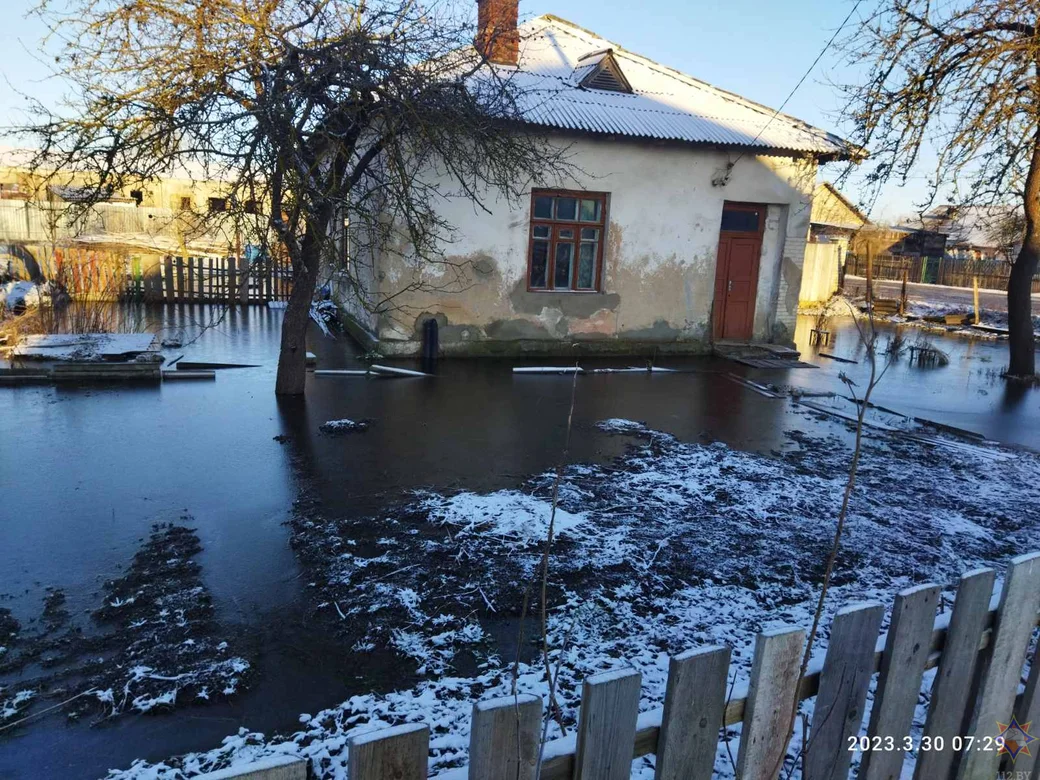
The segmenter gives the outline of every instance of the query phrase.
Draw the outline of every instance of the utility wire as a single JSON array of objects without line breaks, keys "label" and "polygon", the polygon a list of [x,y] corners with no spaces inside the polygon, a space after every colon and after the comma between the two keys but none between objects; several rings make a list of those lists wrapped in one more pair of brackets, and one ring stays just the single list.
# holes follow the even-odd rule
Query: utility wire
[{"label": "utility wire", "polygon": [[[856,0],[855,4],[823,48],[780,105],[750,143],[749,146],[753,146],[776,118],[808,77],[833,44],[836,39],[861,4],[863,0]],[[744,155],[742,151],[730,166],[730,171]]]}]

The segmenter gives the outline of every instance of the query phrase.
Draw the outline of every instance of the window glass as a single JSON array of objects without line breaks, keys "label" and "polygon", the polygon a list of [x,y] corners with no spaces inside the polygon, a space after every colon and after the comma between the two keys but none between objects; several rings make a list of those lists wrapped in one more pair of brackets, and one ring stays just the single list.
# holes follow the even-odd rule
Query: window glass
[{"label": "window glass", "polygon": [[599,200],[586,199],[581,200],[580,220],[588,222],[596,222],[600,221],[601,213],[601,204]]},{"label": "window glass", "polygon": [[530,275],[530,286],[533,288],[543,288],[547,287],[549,245],[549,241],[533,241]]},{"label": "window glass", "polygon": [[600,287],[602,242],[605,237],[605,207],[607,194],[601,193],[536,191],[532,193],[528,277],[528,288],[532,290],[596,292]]},{"label": "window glass", "polygon": [[753,232],[757,233],[759,229],[759,212],[756,210],[746,210],[730,209],[724,207],[722,218],[721,230],[725,231],[746,232]]},{"label": "window glass", "polygon": [[574,245],[571,243],[560,243],[556,244],[555,258],[554,287],[558,289],[569,289],[570,287],[572,265],[573,261]]},{"label": "window glass", "polygon": [[576,287],[580,289],[592,289],[594,286],[594,274],[596,250],[596,244],[591,242],[584,242],[580,244]]},{"label": "window glass", "polygon": [[553,198],[549,196],[536,196],[534,199],[534,217],[541,219],[552,219]]},{"label": "window glass", "polygon": [[577,212],[577,204],[578,202],[576,198],[570,198],[562,197],[556,199],[556,218],[562,220],[575,220]]}]

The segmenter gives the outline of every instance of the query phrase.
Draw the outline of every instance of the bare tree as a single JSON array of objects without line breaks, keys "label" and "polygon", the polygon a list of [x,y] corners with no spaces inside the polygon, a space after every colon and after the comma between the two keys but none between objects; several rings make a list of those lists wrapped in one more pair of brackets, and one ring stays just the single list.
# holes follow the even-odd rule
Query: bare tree
[{"label": "bare tree", "polygon": [[[38,8],[61,47],[55,74],[72,86],[67,105],[57,108],[35,104],[32,126],[19,129],[39,142],[35,170],[75,170],[91,178],[94,199],[177,170],[225,182],[227,210],[217,215],[224,223],[241,223],[265,251],[285,251],[291,263],[295,281],[283,322],[276,393],[302,394],[305,380],[305,338],[311,301],[322,269],[336,269],[348,288],[361,286],[356,264],[347,262],[341,247],[348,219],[355,251],[363,257],[372,249],[402,253],[418,266],[446,262],[438,250],[454,230],[437,212],[440,197],[463,196],[483,207],[485,198],[516,197],[536,178],[548,182],[566,170],[566,149],[517,124],[521,117],[513,69],[492,65],[485,56],[496,30],[481,30],[481,50],[475,47],[470,5],[447,0],[430,5],[398,0],[85,0],[45,2]],[[412,286],[422,286],[430,275],[416,274]],[[456,191],[443,192],[445,175]]]},{"label": "bare tree", "polygon": [[1011,269],[1008,290],[1010,345],[1009,377],[1030,377],[1036,374],[1030,288],[1040,257],[1040,9],[1034,0],[968,0],[956,3],[937,3],[930,0],[884,0],[843,43],[853,67],[867,71],[864,82],[845,87],[848,99],[845,111],[854,123],[855,140],[870,148],[873,165],[867,179],[877,185],[893,178],[904,182],[916,164],[934,150],[937,158],[930,180],[931,198],[948,186],[963,194],[957,203],[1007,204],[1018,199],[1024,206],[1024,226],[1021,247]]},{"label": "bare tree", "polygon": [[1025,227],[1025,219],[1020,211],[1009,211],[998,216],[987,228],[986,237],[995,246],[1000,257],[1009,264],[1013,264],[1020,250]]}]

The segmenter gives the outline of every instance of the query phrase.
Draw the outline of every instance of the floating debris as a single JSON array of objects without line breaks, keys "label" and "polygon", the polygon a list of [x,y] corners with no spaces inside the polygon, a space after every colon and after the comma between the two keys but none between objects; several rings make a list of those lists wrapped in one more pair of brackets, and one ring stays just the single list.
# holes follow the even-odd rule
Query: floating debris
[{"label": "floating debris", "polygon": [[369,422],[364,420],[360,421],[355,421],[348,419],[329,420],[322,424],[319,429],[322,432],[328,434],[341,434],[366,431],[369,427]]}]

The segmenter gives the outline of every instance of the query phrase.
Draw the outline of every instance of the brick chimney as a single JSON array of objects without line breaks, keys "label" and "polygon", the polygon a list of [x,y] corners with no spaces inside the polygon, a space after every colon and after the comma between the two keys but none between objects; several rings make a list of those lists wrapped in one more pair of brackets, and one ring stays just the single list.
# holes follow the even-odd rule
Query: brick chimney
[{"label": "brick chimney", "polygon": [[478,22],[476,46],[492,63],[514,66],[518,65],[518,55],[519,37],[517,28],[518,22],[518,0],[477,0],[478,10]]}]

